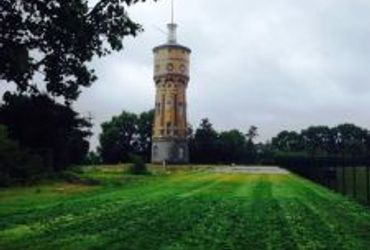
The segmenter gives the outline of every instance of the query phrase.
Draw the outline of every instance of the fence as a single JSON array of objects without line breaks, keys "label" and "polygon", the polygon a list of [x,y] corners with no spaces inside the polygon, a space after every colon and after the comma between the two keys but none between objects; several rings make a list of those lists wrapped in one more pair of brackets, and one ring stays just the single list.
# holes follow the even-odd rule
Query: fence
[{"label": "fence", "polygon": [[343,194],[351,197],[365,204],[370,205],[370,161],[367,159],[349,159],[327,158],[312,158],[303,160],[302,159],[294,160],[290,159],[278,160],[279,164],[293,172]]}]

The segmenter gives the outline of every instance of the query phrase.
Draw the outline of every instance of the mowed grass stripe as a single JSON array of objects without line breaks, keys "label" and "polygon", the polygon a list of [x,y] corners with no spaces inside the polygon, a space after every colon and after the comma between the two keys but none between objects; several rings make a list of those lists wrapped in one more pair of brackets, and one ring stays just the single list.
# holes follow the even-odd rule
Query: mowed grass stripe
[{"label": "mowed grass stripe", "polygon": [[[321,229],[322,242],[332,242],[329,249],[370,249],[370,215],[368,209],[326,189],[299,178],[300,179],[289,179],[290,185],[296,191],[296,199],[287,210],[292,212],[289,214],[298,214],[299,211],[305,211],[307,217],[311,216],[315,226],[321,225],[317,228]],[[309,243],[312,245],[312,238]],[[308,228],[309,224],[304,226]],[[317,249],[317,247],[310,249]]]},{"label": "mowed grass stripe", "polygon": [[[212,210],[207,213],[204,219],[190,231],[183,235],[183,239],[163,249],[267,249],[275,247],[271,249],[295,249],[294,239],[291,239],[288,229],[285,225],[284,217],[281,216],[281,211],[276,200],[272,199],[271,186],[267,176],[248,175],[244,175],[245,183],[251,190],[247,190],[247,195],[243,198],[233,196],[231,191],[228,198],[220,198],[212,200]],[[249,185],[248,180],[253,177],[253,185]],[[204,200],[203,202],[208,206],[210,201]],[[236,175],[224,178],[231,180]],[[202,199],[205,196],[198,194]],[[239,189],[237,186],[234,191]]]},{"label": "mowed grass stripe", "polygon": [[[14,225],[21,224],[28,224],[33,229],[27,231],[29,237],[37,239],[41,235],[63,238],[63,232],[68,232],[67,237],[79,232],[85,233],[84,229],[84,225],[88,225],[99,230],[104,230],[104,218],[113,218],[111,222],[114,226],[114,221],[118,219],[120,215],[127,215],[130,219],[140,215],[141,210],[150,207],[159,210],[149,212],[146,216],[158,213],[162,211],[166,211],[167,206],[171,208],[175,206],[164,203],[166,195],[172,199],[176,198],[176,194],[181,194],[200,187],[206,186],[217,180],[205,174],[196,174],[192,174],[191,178],[186,175],[176,176],[165,180],[161,185],[152,187],[144,186],[142,191],[139,186],[129,190],[121,190],[109,191],[106,193],[99,193],[95,198],[85,197],[58,204],[49,208],[39,209],[29,213],[11,216],[7,218],[6,222]],[[129,212],[130,210],[139,212],[139,214]],[[177,204],[176,200],[173,204]]]},{"label": "mowed grass stripe", "polygon": [[[9,227],[13,224],[30,224],[42,222],[43,223],[50,223],[50,221],[59,220],[58,217],[63,217],[66,212],[71,216],[95,217],[96,210],[110,211],[116,209],[120,204],[129,203],[137,203],[146,202],[150,200],[160,199],[166,196],[172,196],[176,194],[185,192],[201,186],[208,185],[216,180],[203,173],[194,173],[188,174],[165,177],[159,181],[150,180],[141,186],[127,187],[122,188],[118,187],[113,188],[109,188],[85,195],[67,198],[55,201],[52,199],[50,204],[37,205],[33,206],[23,206],[20,208],[11,203],[6,204],[9,208],[14,207],[14,212],[10,213],[11,209],[6,209],[9,214],[3,214],[2,218],[8,218],[5,220],[0,219],[0,230]],[[37,197],[38,194],[33,195]]]}]

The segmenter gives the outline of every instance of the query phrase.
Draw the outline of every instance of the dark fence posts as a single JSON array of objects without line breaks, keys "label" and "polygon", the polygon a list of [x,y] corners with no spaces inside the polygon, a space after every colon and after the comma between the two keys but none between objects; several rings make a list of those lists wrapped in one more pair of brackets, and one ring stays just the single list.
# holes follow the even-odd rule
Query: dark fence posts
[{"label": "dark fence posts", "polygon": [[[275,158],[277,164],[290,170],[290,171],[309,179],[343,194],[353,196],[353,198],[366,203],[370,206],[370,162],[368,158],[352,157],[354,158],[338,157],[325,157],[285,156]],[[365,180],[365,185],[359,183],[363,183]]]},{"label": "dark fence posts", "polygon": [[352,172],[353,176],[353,181],[352,185],[353,191],[352,189],[353,193],[353,197],[356,198],[357,194],[357,189],[356,180],[357,182],[356,178],[357,180],[356,176],[357,178],[356,173],[357,175],[356,166],[353,164],[351,164],[352,169],[353,168]]},{"label": "dark fence posts", "polygon": [[342,169],[342,185],[343,193],[345,196],[347,192],[346,191],[346,185],[345,174],[346,168],[343,164]]},{"label": "dark fence posts", "polygon": [[367,181],[366,180],[367,185],[366,183],[367,191],[367,201],[370,205],[370,165],[367,165],[366,168],[366,175],[367,175],[366,177]]}]

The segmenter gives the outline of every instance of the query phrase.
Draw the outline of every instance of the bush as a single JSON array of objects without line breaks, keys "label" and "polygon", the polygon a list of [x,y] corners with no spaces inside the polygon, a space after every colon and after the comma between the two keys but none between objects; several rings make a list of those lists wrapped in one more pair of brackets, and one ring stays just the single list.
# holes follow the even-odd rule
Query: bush
[{"label": "bush", "polygon": [[87,165],[100,165],[102,164],[102,160],[99,154],[93,151],[92,151],[88,153],[84,161],[84,164]]},{"label": "bush", "polygon": [[141,157],[137,155],[131,155],[131,157],[130,158],[132,163],[130,164],[129,169],[129,173],[132,174],[137,175],[141,175],[148,174],[148,171],[145,163]]},{"label": "bush", "polygon": [[4,125],[0,125],[0,186],[6,186],[10,185],[15,182],[26,182],[33,181],[35,176],[40,176],[44,169],[44,165],[41,157],[35,154],[32,154],[26,150],[22,150],[17,142],[9,138],[7,129]]}]

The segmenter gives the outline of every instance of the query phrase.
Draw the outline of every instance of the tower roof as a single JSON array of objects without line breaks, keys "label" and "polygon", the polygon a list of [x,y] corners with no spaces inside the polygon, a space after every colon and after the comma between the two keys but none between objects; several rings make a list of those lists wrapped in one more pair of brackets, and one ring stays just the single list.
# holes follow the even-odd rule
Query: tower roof
[{"label": "tower roof", "polygon": [[191,53],[191,50],[187,47],[179,44],[177,41],[176,28],[177,30],[178,25],[174,23],[171,23],[167,25],[168,29],[168,34],[167,41],[166,43],[156,47],[152,50],[155,52],[160,49],[171,48],[178,49],[182,49],[188,52],[189,53]]},{"label": "tower roof", "polygon": [[169,48],[185,49],[188,53],[191,53],[191,50],[188,48],[184,46],[177,43],[177,29],[178,25],[174,22],[174,1],[172,0],[171,3],[171,23],[167,24],[168,31],[167,42],[164,44],[156,47],[152,50],[155,52],[160,49]]}]

